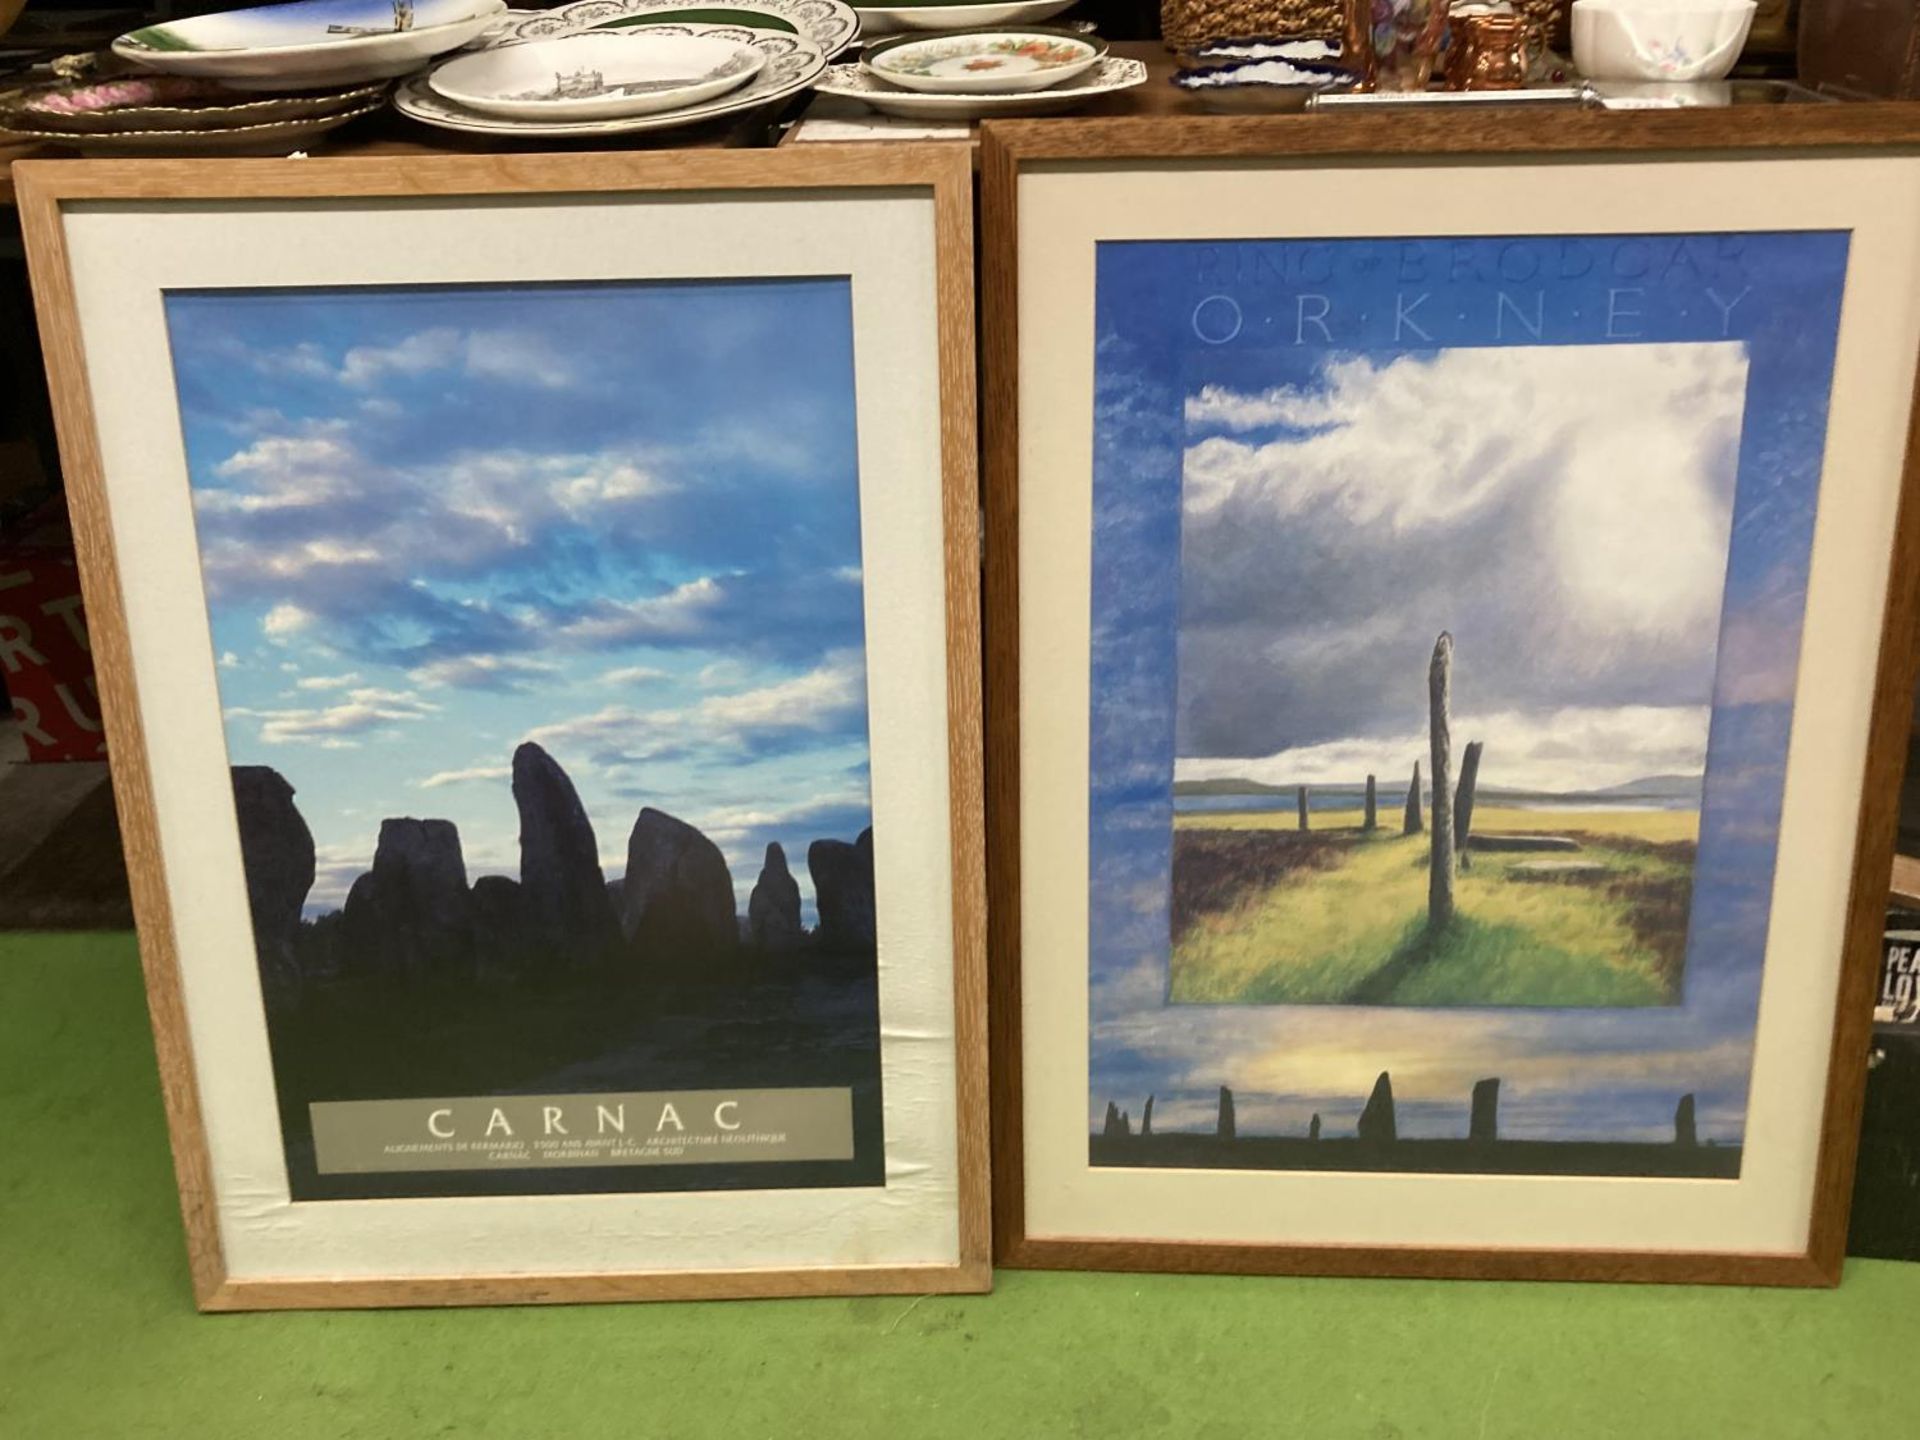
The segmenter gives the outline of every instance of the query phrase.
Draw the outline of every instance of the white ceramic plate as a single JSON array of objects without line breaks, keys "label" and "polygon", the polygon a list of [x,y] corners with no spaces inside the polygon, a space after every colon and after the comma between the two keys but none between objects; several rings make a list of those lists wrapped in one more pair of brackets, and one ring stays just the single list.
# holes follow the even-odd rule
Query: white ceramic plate
[{"label": "white ceramic plate", "polygon": [[595,30],[618,31],[649,28],[661,24],[720,24],[778,31],[810,38],[829,59],[838,56],[858,40],[862,25],[855,11],[841,0],[713,0],[709,5],[693,0],[578,0],[541,11],[513,11],[481,38],[480,45],[486,48]]},{"label": "white ceramic plate", "polygon": [[101,82],[87,84],[24,92],[16,97],[0,97],[0,127],[34,133],[115,136],[137,131],[223,130],[312,119],[378,104],[385,97],[386,83],[376,82],[339,91],[316,91],[244,101],[212,98],[196,103],[141,103],[97,109],[65,110],[42,108],[46,97],[103,89]]},{"label": "white ceramic plate", "polygon": [[1119,92],[1146,83],[1147,66],[1137,59],[1108,57],[1093,69],[1056,88],[1021,94],[993,95],[926,94],[898,89],[878,79],[859,65],[832,66],[816,87],[820,93],[856,99],[882,114],[907,118],[968,120],[982,118],[1044,115],[1069,111],[1103,95]]},{"label": "white ceramic plate", "polygon": [[944,94],[1013,94],[1043,90],[1064,83],[1092,68],[1106,52],[1106,44],[1065,31],[1007,28],[942,35],[905,35],[869,48],[861,61],[867,70],[888,83],[911,91]]},{"label": "white ceramic plate", "polygon": [[491,115],[462,106],[434,93],[423,76],[411,77],[395,93],[392,104],[405,115],[437,128],[504,138],[591,138],[666,130],[702,124],[770,106],[811,86],[828,68],[824,55],[809,39],[777,32],[744,30],[734,26],[672,26],[672,33],[713,34],[750,43],[766,57],[761,71],[747,85],[702,103],[652,115],[569,122],[541,122]]},{"label": "white ceramic plate", "polygon": [[855,7],[863,30],[869,36],[894,34],[905,31],[940,31],[1038,23],[1068,10],[1075,0],[992,0],[988,3],[968,4],[904,4]]},{"label": "white ceramic plate", "polygon": [[[158,71],[214,78],[241,89],[304,89],[342,87],[407,74],[437,55],[456,49],[489,28],[506,8],[505,0],[428,0],[429,14],[459,13],[463,17],[440,24],[418,25],[418,11],[407,17],[408,28],[376,29],[374,23],[383,12],[389,25],[397,24],[404,1],[373,7],[360,0],[301,0],[297,4],[199,17],[135,31],[114,40],[111,49],[121,59]],[[301,16],[273,17],[271,11],[303,12]]]},{"label": "white ceramic plate", "polygon": [[466,54],[439,65],[426,76],[432,91],[459,105],[491,114],[545,122],[605,119],[656,113],[697,104],[747,84],[764,66],[766,57],[750,44],[708,35],[590,32]]},{"label": "white ceramic plate", "polygon": [[78,149],[84,155],[175,154],[282,155],[302,148],[306,143],[354,120],[383,108],[383,101],[377,99],[331,114],[214,129],[134,130],[118,133],[83,134],[26,130],[0,130],[0,136]]}]

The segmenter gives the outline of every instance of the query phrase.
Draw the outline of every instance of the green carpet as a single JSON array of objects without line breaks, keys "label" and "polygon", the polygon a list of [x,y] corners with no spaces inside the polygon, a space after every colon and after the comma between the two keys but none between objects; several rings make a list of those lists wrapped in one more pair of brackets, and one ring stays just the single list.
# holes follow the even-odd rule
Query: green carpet
[{"label": "green carpet", "polygon": [[1920,1340],[1920,1267],[1856,1261],[1838,1293],[1002,1273],[992,1297],[204,1317],[193,1312],[133,943],[124,935],[0,935],[0,1436],[8,1440],[225,1440],[412,1440],[416,1437],[921,1437],[1253,1437],[1852,1436],[1910,1434],[1913,1353]]}]

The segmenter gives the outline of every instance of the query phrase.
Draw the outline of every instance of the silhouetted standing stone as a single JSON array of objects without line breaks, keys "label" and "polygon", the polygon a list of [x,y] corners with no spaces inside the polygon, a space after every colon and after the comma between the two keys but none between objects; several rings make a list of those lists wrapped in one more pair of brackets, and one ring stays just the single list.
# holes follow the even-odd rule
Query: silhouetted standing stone
[{"label": "silhouetted standing stone", "polygon": [[782,847],[777,842],[768,844],[762,871],[749,897],[748,922],[750,940],[757,948],[767,953],[783,953],[797,949],[804,939],[798,885],[790,873]]},{"label": "silhouetted standing stone", "polygon": [[1680,1100],[1676,1109],[1674,1142],[1678,1147],[1691,1148],[1697,1146],[1695,1094],[1687,1093]]},{"label": "silhouetted standing stone", "polygon": [[1454,839],[1451,782],[1450,687],[1453,647],[1451,634],[1443,631],[1436,641],[1429,670],[1431,784],[1433,791],[1433,810],[1429,865],[1429,927],[1436,932],[1450,924],[1454,913]]},{"label": "silhouetted standing stone", "polygon": [[1106,1110],[1102,1132],[1103,1138],[1114,1138],[1121,1134],[1121,1114],[1115,1102],[1109,1101]]},{"label": "silhouetted standing stone", "polygon": [[700,830],[664,812],[647,807],[640,812],[630,835],[622,895],[621,927],[629,951],[651,974],[667,978],[705,979],[730,962],[737,951],[739,934],[732,881],[723,854]]},{"label": "silhouetted standing stone", "polygon": [[1301,784],[1297,789],[1296,801],[1297,805],[1298,829],[1305,832],[1310,829],[1309,810],[1309,791],[1307,786]]},{"label": "silhouetted standing stone", "polygon": [[1119,1133],[1123,1136],[1130,1136],[1132,1132],[1129,1113],[1122,1109],[1119,1118]]},{"label": "silhouetted standing stone", "polygon": [[1216,1134],[1220,1139],[1236,1139],[1236,1124],[1234,1099],[1231,1090],[1222,1085],[1219,1089],[1219,1104]]},{"label": "silhouetted standing stone", "polygon": [[1154,1102],[1154,1095],[1149,1095],[1144,1106],[1142,1123],[1140,1132],[1143,1137],[1152,1133],[1152,1118]]},{"label": "silhouetted standing stone", "polygon": [[489,874],[474,881],[471,890],[471,914],[477,962],[482,973],[500,979],[514,979],[536,936],[530,921],[522,884],[508,877]]},{"label": "silhouetted standing stone", "polygon": [[1473,1086],[1472,1094],[1469,1139],[1478,1142],[1494,1142],[1497,1138],[1497,1118],[1499,1087],[1500,1083],[1498,1077],[1478,1080]]},{"label": "silhouetted standing stone", "polygon": [[304,904],[316,876],[315,848],[311,832],[293,802],[294,788],[273,768],[261,766],[233,767],[231,775],[250,912],[263,983],[283,996],[297,989],[301,976],[294,948]]},{"label": "silhouetted standing stone", "polygon": [[1453,811],[1455,847],[1459,862],[1464,869],[1467,864],[1467,845],[1470,834],[1479,766],[1483,749],[1483,741],[1471,741],[1464,746]]},{"label": "silhouetted standing stone", "polygon": [[538,745],[527,741],[516,748],[512,763],[512,790],[520,821],[520,890],[530,942],[555,950],[553,961],[588,962],[604,959],[613,950],[617,924],[599,861],[597,839],[573,783],[559,764]]},{"label": "silhouetted standing stone", "polygon": [[854,844],[828,839],[815,841],[808,849],[808,865],[814,888],[819,916],[817,939],[828,951],[870,953],[876,944],[872,829],[864,830]]},{"label": "silhouetted standing stone", "polygon": [[1415,760],[1412,777],[1405,804],[1403,820],[1403,835],[1420,834],[1423,828],[1421,806],[1421,773],[1419,761]]},{"label": "silhouetted standing stone", "polygon": [[1311,1141],[1318,1141],[1321,1135],[1322,1127],[1322,1120],[1320,1114],[1316,1112],[1311,1116],[1307,1138]]},{"label": "silhouetted standing stone", "polygon": [[382,822],[372,869],[353,882],[344,908],[343,935],[350,963],[378,974],[400,974],[415,978],[470,974],[474,957],[470,897],[458,828],[444,819],[388,818]]},{"label": "silhouetted standing stone", "polygon": [[1393,1095],[1389,1073],[1383,1071],[1378,1077],[1358,1122],[1358,1138],[1368,1142],[1390,1143],[1398,1139]]},{"label": "silhouetted standing stone", "polygon": [[1363,827],[1364,831],[1371,832],[1377,829],[1377,796],[1375,775],[1370,773],[1366,776]]}]

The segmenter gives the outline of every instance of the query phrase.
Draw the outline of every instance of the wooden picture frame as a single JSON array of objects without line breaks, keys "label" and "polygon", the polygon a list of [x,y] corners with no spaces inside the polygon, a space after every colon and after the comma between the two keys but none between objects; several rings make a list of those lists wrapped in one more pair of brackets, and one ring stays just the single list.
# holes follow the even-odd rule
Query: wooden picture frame
[{"label": "wooden picture frame", "polygon": [[[971,180],[967,160],[942,147],[834,147],[831,154],[735,152],[251,161],[24,162],[15,169],[91,629],[188,1244],[194,1296],[203,1310],[636,1300],[983,1291],[989,1286]],[[272,285],[374,287],[351,294],[387,296],[381,285],[441,296],[440,288],[525,279],[584,284],[811,276],[838,288],[805,312],[838,317],[819,368],[843,376],[847,402],[834,453],[861,456],[855,490],[830,501],[869,544],[838,581],[856,585],[836,612],[863,628],[870,663],[856,667],[836,694],[864,756],[870,730],[883,765],[853,771],[859,805],[899,813],[904,805],[932,822],[880,841],[877,885],[882,978],[862,978],[860,1026],[871,1026],[871,1112],[863,1099],[833,1099],[856,1117],[885,1116],[876,1152],[865,1138],[844,1140],[862,1179],[737,1180],[666,1193],[583,1192],[434,1200],[290,1202],[286,1166],[290,1163],[270,1114],[273,1143],[233,1140],[235,1094],[228,1063],[246,1062],[257,1082],[267,1052],[259,989],[247,964],[207,940],[206,915],[221,909],[245,925],[247,882],[235,870],[234,812],[222,798],[212,816],[226,817],[187,841],[167,812],[181,800],[180,736],[189,730],[226,762],[216,716],[157,664],[139,619],[158,610],[204,624],[196,541],[191,574],[160,592],[144,558],[194,532],[178,422],[129,449],[122,411],[136,387],[107,388],[127,379],[111,356],[123,346],[165,353],[163,308],[195,285],[244,288],[279,263]],[[260,254],[259,227],[279,215],[280,261],[240,261],[210,279],[149,272],[130,311],[114,309],[90,261],[182,248],[179,234],[149,228],[193,215],[202,247],[227,248],[220,227],[255,225],[249,254]],[[433,1214],[453,1203],[468,1236],[460,1247],[435,1251],[419,1231],[384,1236],[376,1256],[346,1229],[315,1241],[332,1259],[280,1248],[269,1237],[302,1213]],[[451,394],[515,363],[557,384],[572,369],[553,353],[576,325],[591,327],[591,307],[566,312],[572,319],[523,356],[455,350],[440,371]],[[371,249],[364,273],[313,248],[331,237],[335,256],[357,248],[340,226],[440,225],[419,233],[452,239],[440,254],[415,260]],[[762,977],[753,955],[775,955],[775,936],[743,920],[713,944]],[[173,518],[129,547],[133,487],[173,495]],[[795,910],[779,943],[795,966],[833,948]],[[251,994],[239,1010],[214,1013],[207,997],[208,955],[225,955],[224,982]],[[353,329],[307,350],[310,373],[345,384],[340,351]],[[690,734],[724,726],[722,713],[695,700],[677,723]],[[806,464],[809,451],[741,462],[743,474]],[[862,223],[892,237],[896,261],[851,238]],[[214,677],[211,645],[202,637],[187,646],[189,669]],[[857,890],[841,890],[834,924],[859,926]],[[250,373],[239,349],[201,373],[237,377]],[[616,925],[630,926],[636,904],[626,886],[610,902]],[[873,421],[879,372],[891,368],[886,402],[899,416]],[[920,1119],[882,1109],[898,1085],[922,1111]],[[874,908],[866,910],[865,939],[845,940],[872,967]],[[890,1162],[897,1143],[926,1171],[902,1179]],[[729,313],[743,334],[762,317],[743,302]],[[763,651],[742,649],[738,668],[767,672]],[[726,1209],[700,1241],[700,1204]],[[177,333],[172,356],[186,377],[195,362]],[[901,1050],[910,1050],[924,1081],[900,1078]],[[805,353],[807,334],[790,334],[782,348],[793,358]],[[382,796],[383,815],[427,799]],[[378,372],[384,384],[402,387],[407,364]],[[714,1114],[719,1131],[738,1128],[740,1109]],[[628,474],[628,490],[655,494],[649,476]],[[858,869],[860,847],[842,843],[838,861]],[[787,1239],[777,1239],[781,1206],[794,1211]],[[438,1133],[459,1121],[450,1110],[427,1122]],[[209,1048],[247,1031],[234,1055]],[[518,419],[535,428],[542,422],[532,399]],[[874,301],[899,303],[896,330]],[[384,413],[414,405],[399,388]],[[747,1127],[749,1143],[786,1144]],[[86,242],[75,237],[86,215],[96,222]],[[777,978],[767,984],[824,985],[827,981]],[[587,611],[605,616],[605,597],[589,598]],[[719,1232],[733,1224],[738,1259]],[[514,1214],[493,1236],[487,1218]],[[881,698],[910,686],[918,700]],[[230,715],[225,743],[242,746]],[[212,472],[204,455],[194,464],[200,480]],[[594,504],[615,492],[590,487]]]},{"label": "wooden picture frame", "polygon": [[[1244,328],[1250,334],[1311,287],[1278,279],[1307,243],[1333,236],[1357,246],[1362,236],[1387,246],[1454,237],[1673,234],[1764,229],[1739,212],[1707,225],[1662,175],[1685,174],[1679,166],[1720,162],[1730,176],[1743,164],[1784,161],[1774,180],[1820,191],[1821,166],[1886,162],[1884,173],[1901,175],[1897,194],[1884,197],[1904,227],[1920,209],[1920,124],[1908,106],[1863,104],[1787,110],[1715,110],[1623,116],[1571,112],[1530,117],[1524,125],[1499,115],[1293,117],[1264,119],[1124,119],[1069,122],[994,122],[984,127],[982,147],[983,319],[985,440],[989,871],[996,1254],[999,1264],[1020,1267],[1239,1273],[1829,1285],[1839,1281],[1860,1112],[1873,989],[1911,695],[1910,640],[1920,601],[1910,566],[1895,563],[1881,589],[1855,607],[1862,621],[1847,630],[1857,662],[1845,683],[1858,702],[1847,723],[1846,763],[1833,769],[1826,792],[1836,810],[1822,811],[1834,854],[1850,855],[1844,875],[1820,874],[1821,864],[1774,881],[1774,926],[1793,908],[1777,901],[1781,888],[1818,904],[1833,924],[1811,932],[1812,949],[1829,949],[1824,970],[1795,992],[1814,1014],[1832,1013],[1832,1026],[1806,1038],[1807,1107],[1799,1122],[1805,1145],[1792,1180],[1804,1226],[1785,1208],[1776,1243],[1701,1242],[1701,1228],[1666,1240],[1622,1224],[1593,1226],[1605,1237],[1585,1244],[1567,1240],[1581,1223],[1516,1225],[1511,1234],[1462,1238],[1472,1224],[1426,1221],[1421,1198],[1461,1189],[1460,1176],[1410,1176],[1393,1162],[1329,1162],[1322,1168],[1344,1172],[1321,1179],[1293,1170],[1276,1189],[1275,1172],[1211,1170],[1203,1144],[1189,1147],[1202,1158],[1139,1159],[1117,1163],[1169,1167],[1145,1171],[1104,1169],[1090,1158],[1102,1135],[1099,1106],[1108,1099],[1106,1133],[1138,1148],[1149,1144],[1117,1106],[1137,1106],[1149,1080],[1100,1092],[1090,1070],[1094,1045],[1079,1034],[1102,1020],[1087,977],[1096,903],[1085,888],[1107,811],[1088,809],[1089,750],[1103,733],[1097,699],[1091,720],[1082,697],[1095,694],[1081,641],[1134,625],[1139,607],[1111,612],[1120,596],[1119,562],[1103,572],[1098,559],[1117,511],[1098,509],[1090,493],[1110,475],[1152,472],[1175,508],[1151,522],[1179,530],[1178,476],[1164,477],[1154,447],[1184,445],[1181,420],[1139,421],[1137,391],[1112,390],[1112,404],[1134,418],[1125,443],[1103,450],[1098,419],[1090,427],[1088,407],[1109,402],[1098,355],[1110,345],[1148,346],[1156,333],[1142,319],[1119,330],[1115,315],[1161,314],[1147,279],[1107,300],[1095,273],[1112,253],[1213,240],[1219,253],[1207,262],[1212,288],[1232,300],[1246,272],[1235,268],[1259,243],[1273,250],[1249,263],[1273,286],[1271,314],[1250,303],[1186,345],[1195,352]],[[1849,377],[1878,365],[1890,381],[1871,426],[1881,443],[1871,467],[1846,468],[1847,481],[1874,488],[1882,508],[1867,548],[1875,567],[1920,545],[1920,412],[1913,407],[1915,296],[1895,266],[1886,298],[1902,314],[1900,338],[1846,359]],[[1820,197],[1779,228],[1848,231],[1864,275],[1848,274],[1849,303],[1882,280],[1871,217],[1839,216]],[[1297,1214],[1336,1181],[1354,1220]],[[1596,221],[1577,186],[1618,186],[1619,213]],[[1210,287],[1169,268],[1151,273],[1186,304]],[[1274,345],[1303,341],[1290,327],[1325,317],[1317,294]],[[1127,1070],[1114,1059],[1115,1074],[1143,1073],[1179,1087],[1178,1070]],[[1149,902],[1146,925],[1166,925],[1171,901]],[[1143,1010],[1122,1015],[1136,1041],[1152,1022]],[[1377,328],[1348,343],[1347,353],[1372,355],[1366,345],[1379,343]],[[1545,206],[1570,203],[1585,214],[1575,221],[1544,213]],[[1389,1192],[1358,1188],[1378,1171],[1401,1188]],[[1164,928],[1150,947],[1141,940],[1139,954],[1171,955]],[[1361,323],[1370,324],[1395,305],[1376,297]],[[1128,503],[1141,504],[1150,482],[1129,480]],[[1266,431],[1289,441],[1327,421],[1297,420],[1307,431]],[[1223,1117],[1211,1142],[1245,1133]],[[1606,1207],[1589,1188],[1581,1197],[1589,1216]],[[1625,1195],[1638,1184],[1609,1178],[1607,1194]],[[1850,307],[1842,346],[1861,339]],[[1125,772],[1164,798],[1165,783]],[[1801,664],[1814,646],[1833,647],[1832,635],[1802,645]],[[1135,646],[1114,663],[1120,670],[1146,652]],[[1450,1105],[1466,1100],[1462,1083],[1441,1096]],[[1199,381],[1188,371],[1187,406],[1194,406]],[[1693,1096],[1683,1102],[1688,1138],[1692,1138]],[[1233,1102],[1222,1076],[1221,1110],[1230,1117]],[[1292,785],[1286,785],[1286,825],[1293,825]],[[1306,829],[1307,793],[1301,785],[1299,825]],[[1282,401],[1306,392],[1281,388],[1267,392]],[[1821,525],[1836,503],[1822,490]],[[1090,1135],[1082,1152],[1072,1136],[1084,1125]],[[1133,1064],[1153,1037],[1123,1055]],[[1136,578],[1141,549],[1126,550]],[[1114,384],[1148,373],[1137,365]],[[1315,1110],[1311,1135],[1318,1140],[1322,1116]],[[1362,1080],[1347,1112],[1366,1094]],[[1482,1098],[1475,1087],[1475,1132]],[[1157,1003],[1171,1011],[1170,989]],[[1729,180],[1715,194],[1740,190]]]}]

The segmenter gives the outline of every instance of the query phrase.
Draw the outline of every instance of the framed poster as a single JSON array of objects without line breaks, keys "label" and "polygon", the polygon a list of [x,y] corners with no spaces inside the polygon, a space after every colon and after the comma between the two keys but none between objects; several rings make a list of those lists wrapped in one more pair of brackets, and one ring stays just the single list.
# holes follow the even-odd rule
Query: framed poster
[{"label": "framed poster", "polygon": [[199,1303],[212,1309],[985,1289],[988,1283],[969,172],[947,151],[898,147],[818,156],[722,153],[471,159],[22,165],[17,175],[66,462]]},{"label": "framed poster", "polygon": [[1920,126],[1890,109],[1811,114],[1541,117],[1518,142],[1452,117],[989,126],[984,154],[988,319],[990,821],[995,1025],[997,1235],[1006,1264],[1131,1268],[1818,1283],[1837,1279],[1905,720],[1913,579],[1889,560],[1917,538],[1908,445],[1920,329]]}]

